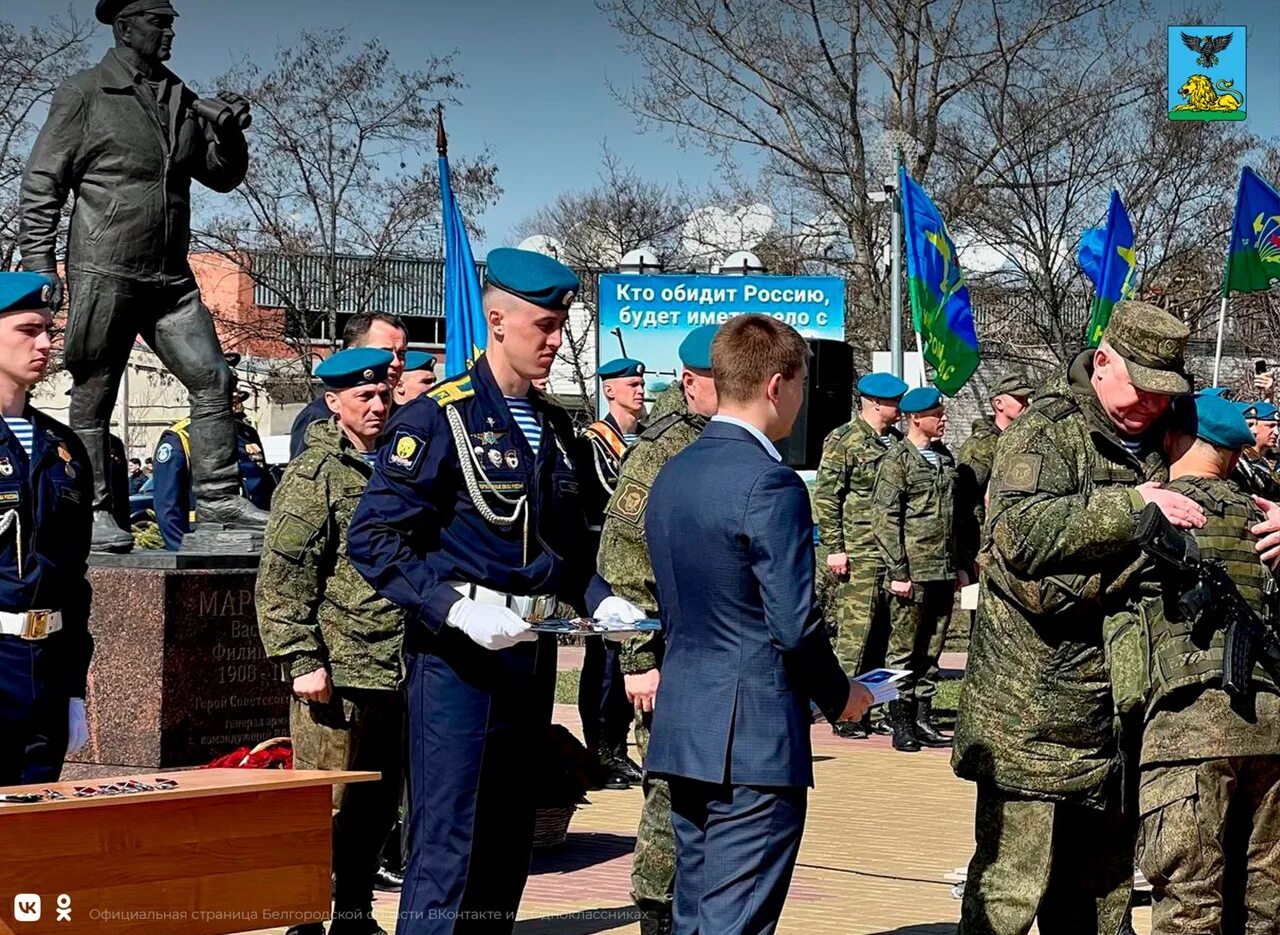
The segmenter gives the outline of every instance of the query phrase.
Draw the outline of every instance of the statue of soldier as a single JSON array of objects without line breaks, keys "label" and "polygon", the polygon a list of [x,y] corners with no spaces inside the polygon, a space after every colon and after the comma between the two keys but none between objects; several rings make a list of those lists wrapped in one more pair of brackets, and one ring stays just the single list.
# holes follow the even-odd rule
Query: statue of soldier
[{"label": "statue of soldier", "polygon": [[231,395],[232,372],[225,362],[210,312],[204,305],[188,262],[191,179],[224,194],[243,182],[247,169],[247,103],[237,95],[224,95],[224,100],[201,100],[162,64],[170,57],[176,11],[167,0],[97,0],[96,18],[113,29],[115,45],[99,64],[66,80],[57,90],[26,167],[21,189],[19,245],[24,268],[57,277],[56,242],[61,209],[70,194],[76,195],[68,239],[66,271],[70,302],[65,339],[65,362],[74,380],[68,420],[87,448],[94,475],[93,549],[101,551],[129,552],[133,537],[114,523],[108,475],[108,427],[121,377],[139,333],[190,392],[193,483],[202,521],[262,530],[268,516],[240,496]]}]

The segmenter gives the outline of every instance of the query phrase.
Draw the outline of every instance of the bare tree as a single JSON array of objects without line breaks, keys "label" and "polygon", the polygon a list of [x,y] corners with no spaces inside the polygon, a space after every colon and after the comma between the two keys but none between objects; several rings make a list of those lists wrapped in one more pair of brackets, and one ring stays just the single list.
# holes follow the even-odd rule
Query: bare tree
[{"label": "bare tree", "polygon": [[45,25],[33,27],[24,33],[11,23],[0,21],[0,269],[12,269],[16,263],[19,189],[26,160],[39,127],[35,120],[62,81],[88,65],[88,43],[93,31],[93,24],[77,17],[70,9],[66,13],[51,18]]},{"label": "bare tree", "polygon": [[[399,71],[386,48],[375,40],[353,49],[342,32],[303,32],[293,46],[280,49],[270,70],[246,62],[217,79],[216,86],[243,94],[253,106],[254,122],[250,132],[251,161],[248,178],[233,195],[231,208],[210,219],[199,239],[249,270],[286,311],[287,337],[296,348],[304,369],[310,371],[312,335],[324,323],[329,341],[337,341],[338,314],[375,308],[410,275],[401,259],[439,255],[440,190],[435,158],[438,100],[448,100],[462,84],[450,58],[427,57],[420,71]],[[451,160],[451,181],[466,217],[474,218],[500,194],[493,160],[484,152],[475,158]]]}]

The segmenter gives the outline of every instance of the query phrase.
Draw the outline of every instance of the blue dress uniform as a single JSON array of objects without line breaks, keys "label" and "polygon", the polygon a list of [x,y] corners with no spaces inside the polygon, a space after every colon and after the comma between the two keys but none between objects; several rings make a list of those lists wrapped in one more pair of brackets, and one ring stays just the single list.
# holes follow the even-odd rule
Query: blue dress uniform
[{"label": "blue dress uniform", "polygon": [[[91,594],[86,575],[92,520],[92,469],[83,445],[72,430],[28,405],[20,417],[31,425],[31,456],[4,420],[0,420],[0,786],[57,781],[67,748],[69,699],[84,698],[93,642],[87,627]],[[48,307],[42,291],[50,288],[47,276],[30,273],[4,273],[0,275],[0,312]]]},{"label": "blue dress uniform", "polygon": [[[189,464],[187,431],[190,419],[183,419],[161,434],[153,459],[153,501],[157,524],[168,550],[177,551],[196,518],[194,508],[195,498]],[[243,495],[261,509],[268,509],[276,483],[266,463],[260,436],[256,429],[242,418],[235,418],[237,453]]]},{"label": "blue dress uniform", "polygon": [[[579,606],[591,571],[575,466],[569,451],[575,437],[567,414],[533,389],[527,397],[543,433],[536,457],[482,356],[471,370],[403,406],[387,430],[372,477],[349,526],[348,559],[381,594],[408,611],[405,640],[409,715],[410,849],[400,907],[399,935],[511,931],[529,868],[535,804],[529,768],[543,759],[554,694],[557,641],[550,635],[495,651],[482,648],[446,619],[463,595],[482,602],[504,602],[523,617],[535,615],[557,597]],[[572,282],[559,289],[506,289],[546,307],[565,308],[578,283],[569,270],[555,263]],[[490,262],[489,280],[503,271]]]}]

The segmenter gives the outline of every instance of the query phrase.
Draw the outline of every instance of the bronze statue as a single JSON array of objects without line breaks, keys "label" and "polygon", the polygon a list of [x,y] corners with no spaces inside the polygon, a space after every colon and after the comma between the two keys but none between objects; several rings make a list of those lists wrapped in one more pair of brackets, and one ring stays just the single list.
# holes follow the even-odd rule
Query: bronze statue
[{"label": "bronze statue", "polygon": [[61,207],[74,192],[66,261],[69,308],[65,340],[65,363],[73,378],[69,422],[88,449],[94,472],[94,550],[129,552],[133,538],[112,519],[108,425],[131,348],[139,334],[189,391],[191,406],[191,458],[200,521],[260,531],[268,516],[240,496],[231,397],[233,375],[225,362],[210,312],[204,305],[188,262],[191,179],[219,192],[231,192],[245,177],[249,158],[243,129],[249,122],[247,103],[237,95],[202,101],[162,64],[170,58],[176,12],[167,0],[97,0],[96,18],[114,29],[115,45],[98,65],[69,78],[57,90],[26,167],[21,190],[19,244],[25,269],[57,275],[55,249]]}]

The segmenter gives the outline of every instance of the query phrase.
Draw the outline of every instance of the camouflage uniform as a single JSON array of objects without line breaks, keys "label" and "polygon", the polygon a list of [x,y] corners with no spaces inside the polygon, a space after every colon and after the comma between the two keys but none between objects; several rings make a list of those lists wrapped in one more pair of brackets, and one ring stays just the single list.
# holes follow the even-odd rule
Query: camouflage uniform
[{"label": "camouflage uniform", "polygon": [[1250,451],[1245,451],[1240,458],[1231,479],[1248,494],[1255,494],[1274,501],[1280,499],[1280,481],[1277,477],[1271,462],[1261,457],[1251,456]]},{"label": "camouflage uniform", "polygon": [[962,509],[956,501],[956,469],[953,454],[939,441],[929,446],[939,459],[936,465],[930,463],[911,440],[904,438],[896,442],[880,461],[873,490],[872,526],[884,569],[884,588],[887,593],[890,582],[910,580],[914,587],[910,598],[889,597],[891,626],[887,663],[891,668],[908,669],[912,674],[897,683],[904,707],[933,697],[937,687],[937,664],[947,631],[954,600],[957,569],[965,566],[958,552],[954,518]]},{"label": "camouflage uniform", "polygon": [[[708,419],[689,411],[681,386],[677,383],[659,395],[651,414],[651,424],[624,455],[618,486],[607,507],[597,569],[614,594],[656,616],[658,611],[655,579],[644,534],[644,514],[650,488],[664,463],[698,438]],[[644,800],[637,834],[632,873],[633,899],[642,910],[670,914],[675,872],[675,846],[667,781],[646,775],[643,780]],[[623,645],[620,659],[623,674],[640,674],[661,666],[663,643],[660,633],[629,638]],[[636,718],[636,739],[643,758],[647,750],[651,713]]]},{"label": "camouflage uniform", "polygon": [[[820,606],[831,607],[836,623],[835,654],[848,675],[856,675],[882,664],[890,630],[888,596],[884,590],[884,567],[872,530],[872,493],[878,465],[890,446],[860,417],[831,432],[826,439],[812,494],[813,510],[819,533],[820,586],[828,589]],[[825,568],[826,555],[841,552],[848,554],[849,572],[847,580],[837,581]],[[896,429],[890,428],[887,434],[894,442],[902,437]]]},{"label": "camouflage uniform", "polygon": [[975,555],[987,545],[984,532],[986,516],[985,498],[999,438],[1002,433],[991,416],[973,421],[971,436],[959,448],[957,471],[957,488],[966,501],[973,506],[972,525],[967,527],[967,535],[971,537],[976,535],[980,541],[967,543],[967,548]]},{"label": "camouflage uniform", "polygon": [[[1067,372],[1039,391],[1029,409],[1003,433],[992,471],[988,525],[992,542],[981,569],[981,596],[960,704],[952,762],[958,776],[977,782],[976,849],[966,880],[961,928],[964,935],[1025,935],[1037,917],[1043,935],[1115,933],[1124,919],[1131,894],[1135,828],[1121,805],[1120,761],[1102,633],[1104,618],[1134,597],[1133,572],[1142,565],[1133,538],[1143,501],[1136,487],[1148,480],[1167,480],[1159,424],[1144,434],[1141,458],[1128,451],[1090,386],[1093,352],[1085,350],[1072,361]],[[1119,303],[1105,336],[1129,364],[1130,377],[1173,394],[1190,391],[1181,370],[1188,329],[1161,309],[1135,302]]]},{"label": "camouflage uniform", "polygon": [[[1177,611],[1175,590],[1143,603],[1141,615],[1150,645],[1149,694],[1141,751],[1139,864],[1153,888],[1152,935],[1192,935],[1196,933],[1241,931],[1254,935],[1275,932],[1280,913],[1280,701],[1274,683],[1257,667],[1253,712],[1237,713],[1221,685],[1224,632],[1214,632],[1207,647]],[[1194,532],[1203,558],[1223,561],[1241,594],[1260,616],[1267,614],[1262,595],[1270,574],[1258,560],[1250,528],[1259,518],[1251,500],[1227,481],[1182,477],[1166,486],[1198,502],[1205,509],[1206,526]]]},{"label": "camouflage uniform", "polygon": [[280,664],[285,682],[327,666],[334,689],[329,703],[291,701],[290,728],[296,769],[380,771],[379,782],[334,786],[334,841],[335,907],[341,910],[366,911],[377,863],[377,855],[395,821],[400,798],[402,701],[399,691],[404,620],[398,608],[378,595],[346,558],[348,525],[372,470],[332,418],[307,428],[307,449],[288,466],[274,497],[257,579],[256,602],[259,630],[268,657]]}]

